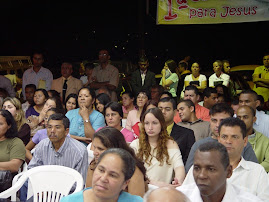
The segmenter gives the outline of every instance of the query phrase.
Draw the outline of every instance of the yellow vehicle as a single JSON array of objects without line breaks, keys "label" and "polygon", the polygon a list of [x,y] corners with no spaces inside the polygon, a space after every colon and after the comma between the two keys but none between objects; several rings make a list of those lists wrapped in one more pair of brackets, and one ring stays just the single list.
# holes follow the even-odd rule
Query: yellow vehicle
[{"label": "yellow vehicle", "polygon": [[261,66],[259,65],[238,65],[240,66],[235,66],[230,69],[230,72],[236,75],[237,82],[239,82],[243,84],[246,82],[252,90],[254,86],[254,84],[252,80],[252,76],[256,67]]}]

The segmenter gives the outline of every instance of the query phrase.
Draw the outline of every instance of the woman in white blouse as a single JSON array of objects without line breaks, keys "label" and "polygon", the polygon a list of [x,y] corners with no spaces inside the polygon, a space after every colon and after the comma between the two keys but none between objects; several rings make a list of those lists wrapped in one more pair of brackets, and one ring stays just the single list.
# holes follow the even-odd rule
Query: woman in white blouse
[{"label": "woman in white blouse", "polygon": [[213,69],[215,73],[210,76],[209,79],[209,87],[214,87],[218,85],[219,84],[221,84],[227,87],[228,87],[229,83],[230,77],[229,75],[222,72],[223,65],[222,61],[218,60],[216,60],[213,64]]},{"label": "woman in white blouse", "polygon": [[130,146],[134,149],[139,159],[141,159],[146,164],[144,164],[147,170],[147,175],[150,181],[150,184],[160,187],[162,186],[166,186],[172,183],[173,185],[177,186],[181,185],[184,179],[185,175],[185,171],[182,159],[181,153],[177,144],[167,133],[164,117],[160,109],[156,108],[151,108],[144,113],[141,120],[142,124],[140,137],[132,142]]},{"label": "woman in white blouse", "polygon": [[199,63],[196,62],[192,64],[191,69],[192,74],[186,76],[184,82],[185,87],[192,85],[196,86],[199,90],[203,91],[207,86],[207,79],[205,75],[201,74],[200,73],[200,67]]}]

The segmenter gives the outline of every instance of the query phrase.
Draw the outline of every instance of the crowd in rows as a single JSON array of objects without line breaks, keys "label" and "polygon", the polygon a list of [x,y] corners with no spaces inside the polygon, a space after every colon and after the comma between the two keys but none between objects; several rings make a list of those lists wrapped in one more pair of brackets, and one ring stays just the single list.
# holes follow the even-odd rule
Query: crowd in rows
[{"label": "crowd in rows", "polygon": [[[132,73],[131,82],[132,91],[122,93],[119,101],[116,92],[119,81],[119,71],[109,63],[110,58],[108,50],[100,50],[99,55],[99,64],[96,68],[91,62],[85,65],[85,75],[79,79],[72,77],[72,63],[64,61],[61,66],[61,77],[53,81],[51,72],[42,66],[44,59],[41,53],[33,53],[33,67],[25,71],[23,77],[23,94],[25,102],[21,103],[7,86],[9,82],[0,77],[3,89],[0,116],[0,170],[9,170],[15,175],[25,161],[28,165],[28,169],[44,165],[61,165],[76,169],[83,177],[86,187],[92,187],[63,199],[63,201],[82,201],[86,199],[105,198],[115,199],[119,201],[142,201],[143,195],[150,202],[150,194],[159,187],[166,187],[168,192],[175,188],[185,194],[184,200],[200,198],[204,201],[214,201],[228,197],[228,190],[233,189],[233,197],[242,197],[246,193],[250,201],[269,201],[269,180],[267,174],[269,170],[269,117],[263,109],[262,100],[267,102],[269,94],[266,90],[267,74],[262,73],[257,80],[256,75],[258,70],[254,72],[255,90],[239,86],[229,76],[229,62],[217,60],[213,64],[214,74],[208,78],[200,73],[199,63],[193,63],[189,72],[187,59],[177,63],[172,60],[167,60],[161,73],[160,84],[156,83],[155,74],[148,69],[149,63],[144,55],[139,60],[139,69]],[[220,184],[212,185],[213,181],[211,177],[218,171],[217,162],[224,165],[221,174],[215,181]],[[28,186],[26,182],[20,193],[21,200],[25,200]],[[265,55],[263,69],[268,71],[269,61]],[[233,188],[226,189],[226,180]],[[223,191],[215,190],[214,186],[221,187]],[[6,189],[12,184],[6,184],[1,191]],[[213,192],[212,196],[205,193],[206,191]],[[204,152],[211,153],[206,156]]]}]

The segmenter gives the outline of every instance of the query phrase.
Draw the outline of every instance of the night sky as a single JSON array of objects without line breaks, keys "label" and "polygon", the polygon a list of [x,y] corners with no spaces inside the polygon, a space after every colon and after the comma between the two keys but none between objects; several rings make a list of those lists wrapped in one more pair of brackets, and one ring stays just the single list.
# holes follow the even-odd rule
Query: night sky
[{"label": "night sky", "polygon": [[144,48],[150,61],[152,71],[159,74],[165,61],[171,58],[177,62],[187,55],[191,55],[193,60],[199,62],[203,70],[211,70],[213,61],[217,59],[229,59],[232,66],[244,64],[261,64],[264,52],[268,53],[269,41],[269,21],[264,22],[202,25],[156,25],[156,13],[157,1],[149,0],[149,13],[146,15],[146,1],[131,0],[101,1],[75,1],[59,3],[58,1],[9,0],[1,2],[1,10],[0,15],[1,19],[0,55],[29,55],[35,50],[41,49],[45,52],[46,62],[45,66],[51,68],[59,67],[59,63],[63,58],[76,62],[84,60],[96,60],[99,48],[106,48],[111,49],[111,60],[128,60],[133,62],[137,61],[139,49]]}]

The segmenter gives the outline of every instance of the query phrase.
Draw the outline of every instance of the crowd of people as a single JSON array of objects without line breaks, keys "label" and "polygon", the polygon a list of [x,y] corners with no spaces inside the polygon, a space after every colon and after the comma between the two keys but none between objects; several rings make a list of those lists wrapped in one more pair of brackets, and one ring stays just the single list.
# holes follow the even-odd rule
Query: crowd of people
[{"label": "crowd of people", "polygon": [[[230,71],[229,61],[216,60],[213,64],[214,74],[208,77],[200,73],[199,61],[189,64],[188,57],[178,63],[173,60],[167,60],[161,72],[161,77],[158,84],[155,74],[149,70],[149,62],[146,56],[140,56],[138,63],[139,68],[132,73],[130,82],[132,91],[122,93],[119,100],[116,92],[119,82],[119,70],[110,63],[110,56],[108,50],[99,50],[99,65],[95,67],[92,63],[85,64],[85,74],[79,79],[72,76],[73,69],[72,62],[64,61],[61,65],[61,77],[53,80],[53,76],[49,69],[43,67],[43,54],[39,52],[33,54],[33,66],[24,72],[22,82],[24,103],[16,97],[11,82],[4,77],[0,76],[0,170],[8,170],[15,176],[24,163],[29,168],[45,165],[60,165],[70,167],[81,173],[86,187],[83,191],[63,197],[62,201],[144,201],[171,201],[269,201],[269,119],[266,109],[269,95],[269,55],[264,55],[264,65],[256,68],[253,74],[254,89],[241,86],[233,80],[234,76]],[[24,201],[27,197],[28,181],[20,189],[20,200]],[[0,188],[0,193],[11,186],[11,182]]]}]

